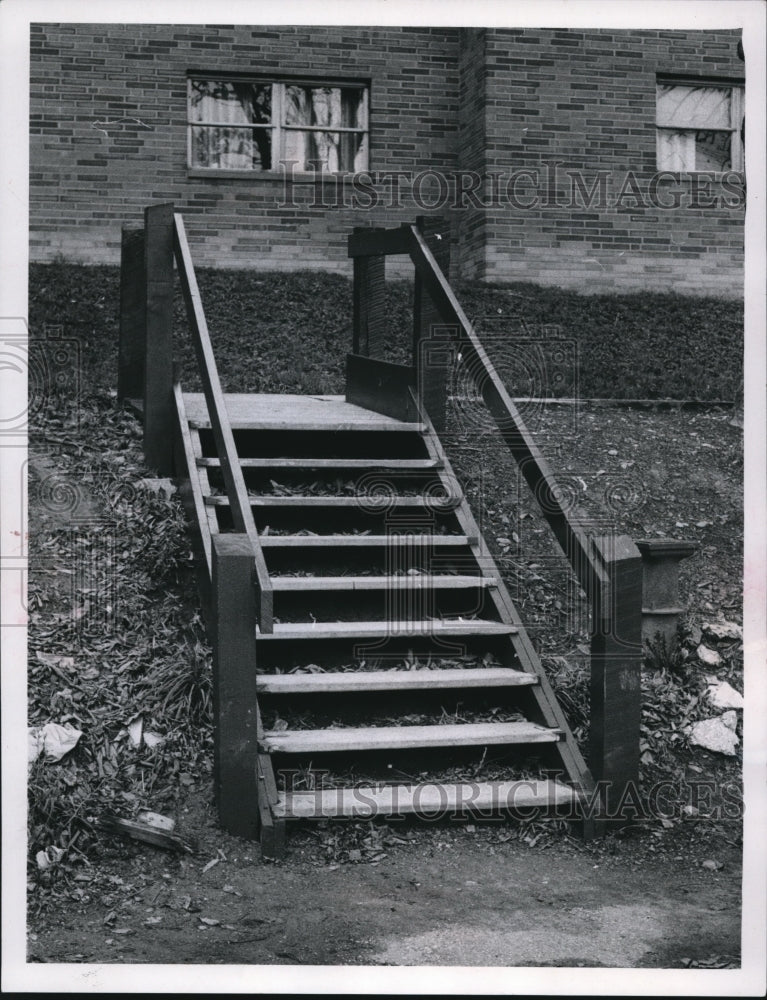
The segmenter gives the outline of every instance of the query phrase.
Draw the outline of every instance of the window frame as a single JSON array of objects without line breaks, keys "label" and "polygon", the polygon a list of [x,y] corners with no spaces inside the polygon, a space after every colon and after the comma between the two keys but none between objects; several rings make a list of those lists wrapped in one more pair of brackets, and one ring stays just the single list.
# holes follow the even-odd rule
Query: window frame
[{"label": "window frame", "polygon": [[[365,173],[369,170],[370,150],[370,81],[359,77],[349,78],[332,77],[328,78],[233,73],[221,71],[188,70],[186,91],[187,171],[191,176],[256,178],[271,179],[289,177],[300,180],[345,177]],[[193,121],[190,115],[193,80],[202,80],[267,85],[272,87],[271,115],[273,120],[269,123],[235,124],[211,121]],[[194,126],[213,127],[227,127],[255,130],[260,129],[272,132],[272,166],[267,170],[194,165],[192,136]],[[283,134],[290,132],[327,132],[360,135],[367,140],[366,163],[358,169],[332,171],[285,169]],[[311,125],[289,125],[285,123],[285,90],[291,86],[310,88],[358,88],[362,93],[362,127]]]},{"label": "window frame", "polygon": [[[731,172],[744,174],[745,166],[745,150],[740,131],[745,109],[745,82],[744,78],[696,76],[658,73],[655,80],[655,120],[654,124],[656,141],[655,162],[657,171],[683,174],[706,174],[721,177]],[[674,125],[662,125],[658,123],[658,90],[660,86],[673,87],[707,87],[730,91],[730,117],[731,123],[729,128],[697,128]],[[671,171],[660,164],[660,151],[659,136],[660,132],[710,132],[729,133],[731,137],[730,154],[731,167],[719,170],[710,167],[686,168],[680,171]]]}]

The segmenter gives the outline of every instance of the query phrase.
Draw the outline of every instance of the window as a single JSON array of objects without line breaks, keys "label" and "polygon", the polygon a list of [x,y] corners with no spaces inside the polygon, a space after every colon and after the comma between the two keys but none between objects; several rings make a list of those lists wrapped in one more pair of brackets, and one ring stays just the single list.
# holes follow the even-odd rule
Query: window
[{"label": "window", "polygon": [[659,169],[678,172],[743,170],[743,87],[735,85],[720,85],[667,82],[659,80],[657,84],[656,116],[657,164]]},{"label": "window", "polygon": [[299,83],[244,79],[189,78],[188,103],[188,154],[190,167],[242,171],[276,171],[284,164],[297,172],[335,173],[367,170],[368,161],[368,91],[364,85],[344,83]]}]

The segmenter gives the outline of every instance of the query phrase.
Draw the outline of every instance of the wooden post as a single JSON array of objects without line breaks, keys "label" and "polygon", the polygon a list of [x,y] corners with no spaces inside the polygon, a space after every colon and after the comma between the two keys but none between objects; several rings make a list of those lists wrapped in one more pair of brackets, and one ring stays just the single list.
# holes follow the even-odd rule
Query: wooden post
[{"label": "wooden post", "polygon": [[146,463],[161,475],[173,475],[173,371],[172,348],[173,292],[173,204],[162,204],[145,209],[145,250],[144,254],[146,299],[145,316],[144,419],[144,453]]},{"label": "wooden post", "polygon": [[642,638],[645,643],[654,640],[659,633],[670,651],[676,641],[679,616],[685,609],[679,604],[679,563],[694,554],[699,547],[693,542],[658,538],[635,541],[642,557],[643,577]]},{"label": "wooden post", "polygon": [[221,824],[229,833],[254,840],[258,832],[258,797],[256,776],[258,711],[256,697],[256,623],[254,581],[254,549],[246,534],[218,534],[212,538],[212,601],[215,632],[213,647],[214,771],[215,797]]},{"label": "wooden post", "polygon": [[146,306],[144,256],[144,229],[125,226],[122,231],[120,282],[120,297],[117,393],[119,401],[143,401],[144,386],[145,322]]},{"label": "wooden post", "polygon": [[[355,256],[353,263],[353,353],[373,358],[384,358],[386,346],[385,287],[385,256]],[[370,232],[369,229],[356,227],[354,233]]]},{"label": "wooden post", "polygon": [[630,806],[638,801],[640,723],[641,719],[641,674],[642,568],[640,552],[628,536],[605,536],[594,540],[597,555],[601,558],[609,581],[602,586],[594,598],[590,688],[591,716],[589,766],[597,782],[604,783],[605,819],[622,825],[634,818]]},{"label": "wooden post", "polygon": [[[450,336],[450,328],[445,323],[425,289],[419,274],[416,269],[414,295],[413,355],[418,379],[419,396],[435,428],[439,432],[445,428],[447,397],[447,386],[450,368],[454,363],[453,350],[451,343],[455,338]],[[439,267],[447,279],[449,272],[450,256],[449,228],[446,220],[438,217],[418,216],[415,225],[422,234]]]}]

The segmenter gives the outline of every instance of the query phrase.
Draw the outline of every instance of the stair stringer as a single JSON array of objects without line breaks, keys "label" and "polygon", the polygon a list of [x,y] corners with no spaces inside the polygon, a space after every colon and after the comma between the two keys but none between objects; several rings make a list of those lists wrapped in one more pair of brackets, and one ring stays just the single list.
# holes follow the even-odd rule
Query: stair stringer
[{"label": "stair stringer", "polygon": [[[592,813],[598,810],[597,787],[541,662],[470,508],[464,493],[461,489],[462,498],[455,511],[456,516],[463,531],[470,539],[469,546],[483,575],[496,577],[497,585],[487,591],[495,605],[501,621],[516,626],[519,632],[509,637],[523,670],[536,673],[539,683],[529,689],[540,715],[540,721],[547,726],[561,729],[565,737],[556,745],[568,780],[581,800],[588,806],[584,818],[587,825],[584,829],[584,836],[594,836]],[[425,426],[423,437],[430,457],[440,463],[440,477],[447,492],[453,492],[458,481],[438,436],[423,407],[416,401],[421,419]]]}]

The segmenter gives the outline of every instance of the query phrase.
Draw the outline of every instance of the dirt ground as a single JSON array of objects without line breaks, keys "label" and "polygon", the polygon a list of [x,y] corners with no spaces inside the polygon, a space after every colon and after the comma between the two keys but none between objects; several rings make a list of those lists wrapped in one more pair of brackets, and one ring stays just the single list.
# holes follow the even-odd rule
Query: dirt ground
[{"label": "dirt ground", "polygon": [[[190,764],[173,811],[179,832],[198,841],[194,855],[178,855],[113,835],[67,874],[42,901],[32,892],[28,931],[28,963],[103,966],[108,970],[169,963],[253,968],[258,967],[425,967],[660,969],[736,969],[741,962],[741,823],[693,820],[631,828],[587,844],[557,828],[547,831],[539,822],[526,842],[508,821],[367,825],[290,829],[285,861],[263,862],[258,845],[231,838],[217,826],[210,777]],[[738,576],[740,551],[723,527],[721,539],[711,517],[697,531],[704,555],[692,571],[697,584],[689,604],[703,616],[731,601],[726,581]],[[612,459],[613,436],[620,447],[628,430],[656,431],[658,420],[621,414],[605,415],[582,441]],[[676,417],[667,420],[670,435],[731,433],[721,414]],[[729,507],[714,489],[709,497],[701,485],[695,497],[696,517]],[[634,533],[674,534],[675,524],[638,520]],[[708,758],[692,772],[725,778]],[[498,510],[487,512],[494,534],[507,529]],[[377,850],[356,850],[367,830]],[[722,482],[737,493],[737,475]],[[98,990],[98,972],[89,985]]]},{"label": "dirt ground", "polygon": [[258,846],[221,833],[202,788],[190,794],[178,828],[198,839],[197,854],[179,856],[150,846],[115,840],[97,868],[87,869],[72,886],[69,903],[30,925],[29,961],[51,963],[177,963],[272,965],[456,966],[583,966],[614,968],[736,967],[740,948],[740,856],[736,830],[699,822],[653,835],[631,830],[586,845],[574,837],[545,833],[533,848],[510,837],[505,822],[443,823],[417,827],[393,823],[384,829],[382,859],[372,863],[332,863],[317,836],[305,828],[291,832],[285,861],[263,863]]}]

